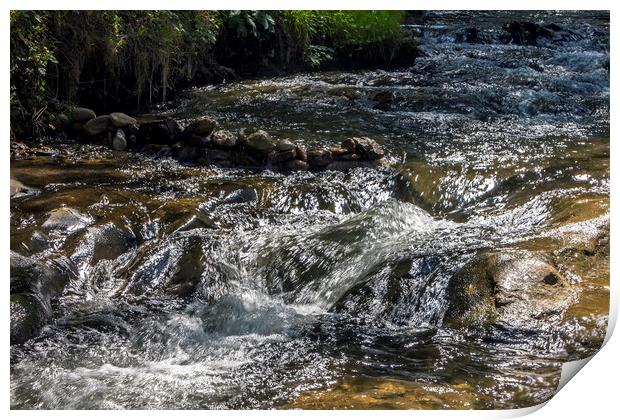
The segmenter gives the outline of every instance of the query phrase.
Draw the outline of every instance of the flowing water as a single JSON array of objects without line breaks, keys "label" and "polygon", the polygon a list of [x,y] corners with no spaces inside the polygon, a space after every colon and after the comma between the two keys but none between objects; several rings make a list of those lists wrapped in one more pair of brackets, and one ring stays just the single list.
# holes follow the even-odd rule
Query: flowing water
[{"label": "flowing water", "polygon": [[[58,154],[11,161],[11,175],[33,189],[11,200],[11,250],[41,261],[64,261],[74,274],[60,297],[52,302],[53,320],[36,339],[11,347],[11,406],[17,408],[510,408],[530,406],[551,398],[557,386],[562,362],[591,355],[600,347],[606,330],[609,298],[609,252],[576,246],[609,233],[609,15],[605,13],[435,12],[409,28],[417,34],[421,52],[413,67],[396,71],[325,72],[194,88],[165,113],[184,120],[210,113],[225,128],[253,127],[309,145],[335,145],[351,135],[374,137],[396,163],[393,169],[358,168],[347,172],[284,173],[196,166],[69,142],[51,146]],[[455,328],[444,323],[448,281],[462,266],[484,250],[544,253],[572,283],[578,295],[568,310],[533,329],[494,324],[482,329]],[[534,45],[515,45],[502,27],[515,20],[558,25],[552,37],[540,37]],[[47,220],[62,206],[77,210],[70,225]]]}]

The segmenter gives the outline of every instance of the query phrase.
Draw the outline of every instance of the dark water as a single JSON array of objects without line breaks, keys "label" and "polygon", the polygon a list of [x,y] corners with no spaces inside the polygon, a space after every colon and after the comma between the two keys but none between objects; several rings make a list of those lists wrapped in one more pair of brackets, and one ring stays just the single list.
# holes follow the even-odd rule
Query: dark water
[{"label": "dark water", "polygon": [[[381,143],[395,163],[395,170],[358,168],[347,173],[333,172],[288,174],[190,166],[137,154],[117,154],[92,146],[65,144],[61,156],[11,161],[11,175],[38,191],[11,201],[11,250],[43,260],[69,259],[77,274],[54,305],[54,320],[39,338],[11,348],[11,403],[13,408],[269,408],[273,407],[512,408],[538,404],[554,395],[562,362],[593,354],[604,340],[608,314],[609,253],[567,253],[567,242],[584,240],[609,230],[609,15],[604,13],[430,12],[424,23],[410,28],[418,33],[422,55],[412,68],[394,71],[320,73],[196,88],[167,113],[181,119],[211,114],[226,128],[254,127],[310,145],[335,145],[350,135],[369,135]],[[449,278],[482,250],[537,252],[551,258],[579,293],[569,310],[531,329],[494,324],[483,330],[456,329],[443,324]],[[514,45],[502,26],[515,20],[559,25],[560,29],[530,45]],[[45,224],[52,210],[65,205],[81,212],[81,222],[69,229]],[[470,27],[478,28],[477,39],[467,39]]]}]

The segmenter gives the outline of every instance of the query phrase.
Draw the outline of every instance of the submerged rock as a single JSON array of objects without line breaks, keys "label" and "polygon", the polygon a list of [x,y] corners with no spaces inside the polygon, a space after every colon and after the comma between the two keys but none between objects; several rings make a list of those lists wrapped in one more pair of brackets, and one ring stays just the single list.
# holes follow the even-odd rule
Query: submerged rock
[{"label": "submerged rock", "polygon": [[534,254],[526,253],[511,254],[490,253],[479,256],[467,264],[450,279],[448,286],[448,307],[443,321],[456,325],[482,326],[493,324],[501,324],[508,327],[530,327],[541,321],[549,323],[551,318],[560,316],[574,300],[575,294],[568,280],[550,264]]},{"label": "submerged rock", "polygon": [[87,260],[92,266],[102,260],[114,260],[124,253],[133,248],[137,245],[137,239],[133,231],[126,227],[119,227],[115,224],[110,222],[104,225],[89,227],[74,250],[71,259],[77,263]]}]

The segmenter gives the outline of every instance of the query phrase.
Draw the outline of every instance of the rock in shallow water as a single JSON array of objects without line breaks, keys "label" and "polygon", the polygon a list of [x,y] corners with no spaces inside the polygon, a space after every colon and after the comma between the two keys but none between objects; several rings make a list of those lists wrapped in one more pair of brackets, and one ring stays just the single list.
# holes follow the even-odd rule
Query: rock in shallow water
[{"label": "rock in shallow water", "polygon": [[50,300],[60,294],[69,280],[75,276],[73,269],[66,259],[56,260],[51,263],[40,261],[11,252],[10,257],[10,280],[11,302],[10,312],[11,318],[11,344],[22,343],[38,335],[51,316]]},{"label": "rock in shallow water", "polygon": [[190,135],[192,134],[203,137],[209,136],[215,128],[217,124],[215,120],[209,117],[203,117],[193,121],[187,126],[183,132],[184,135]]},{"label": "rock in shallow water", "polygon": [[154,121],[141,124],[136,135],[138,142],[142,144],[163,144],[170,145],[175,143],[180,135],[181,131],[181,128],[179,124],[175,119],[168,118],[158,121]]},{"label": "rock in shallow water", "polygon": [[489,253],[481,255],[467,264],[452,277],[448,285],[448,307],[443,321],[453,325],[485,326],[498,323],[507,327],[524,328],[534,327],[541,321],[549,324],[553,318],[561,315],[575,299],[575,292],[567,279],[552,266],[537,255],[528,253],[508,254]]},{"label": "rock in shallow water", "polygon": [[115,134],[115,135],[112,140],[112,146],[113,150],[118,151],[123,151],[127,149],[128,144],[124,133],[122,129],[118,129]]},{"label": "rock in shallow water", "polygon": [[330,164],[333,160],[332,154],[329,150],[325,149],[315,149],[307,152],[307,159],[310,166],[319,167],[324,167]]},{"label": "rock in shallow water", "polygon": [[98,136],[104,133],[109,130],[112,126],[111,127],[110,119],[109,115],[104,115],[97,117],[90,120],[84,125],[83,130],[86,134],[92,137]]},{"label": "rock in shallow water", "polygon": [[258,194],[255,188],[243,188],[242,189],[236,190],[227,195],[222,201],[223,204],[229,204],[252,203],[256,203],[258,200]]},{"label": "rock in shallow water", "polygon": [[265,130],[259,130],[247,137],[247,147],[255,151],[265,154],[267,154],[273,150],[274,146],[270,136]]},{"label": "rock in shallow water", "polygon": [[92,223],[92,217],[85,215],[74,209],[69,207],[61,207],[50,212],[47,219],[42,226],[46,231],[55,230],[75,231],[83,228]]},{"label": "rock in shallow water", "polygon": [[50,306],[41,300],[38,296],[29,294],[10,294],[10,344],[21,344],[39,335],[51,315],[51,310]]},{"label": "rock in shallow water", "polygon": [[310,168],[309,167],[308,163],[302,160],[288,160],[290,161],[286,161],[284,165],[287,170],[294,171],[306,171]]},{"label": "rock in shallow water", "polygon": [[30,194],[36,190],[25,185],[15,178],[10,178],[10,197],[12,198]]},{"label": "rock in shallow water", "polygon": [[355,152],[364,159],[369,160],[374,160],[381,159],[385,154],[383,150],[379,144],[374,140],[367,137],[356,137],[352,138],[356,145]]},{"label": "rock in shallow water", "polygon": [[228,130],[217,130],[211,134],[211,141],[214,146],[224,149],[231,149],[235,147],[237,143],[237,135]]},{"label": "rock in shallow water", "polygon": [[111,126],[118,128],[122,128],[133,125],[137,124],[137,120],[131,117],[126,114],[119,112],[114,112],[109,115],[110,119]]}]

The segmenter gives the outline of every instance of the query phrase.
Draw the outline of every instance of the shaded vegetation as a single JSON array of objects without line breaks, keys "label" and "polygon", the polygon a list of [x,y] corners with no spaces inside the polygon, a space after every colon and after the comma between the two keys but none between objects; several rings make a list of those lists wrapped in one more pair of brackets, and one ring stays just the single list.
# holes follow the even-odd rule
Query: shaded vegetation
[{"label": "shaded vegetation", "polygon": [[276,74],[303,70],[336,67],[356,68],[397,66],[413,62],[416,50],[412,40],[399,29],[405,13],[397,11],[11,11],[11,128],[16,136],[40,135],[57,122],[52,118],[70,103],[79,103],[99,111],[114,107],[133,110],[152,104],[168,100],[175,91],[193,84],[222,82],[238,76]]}]

